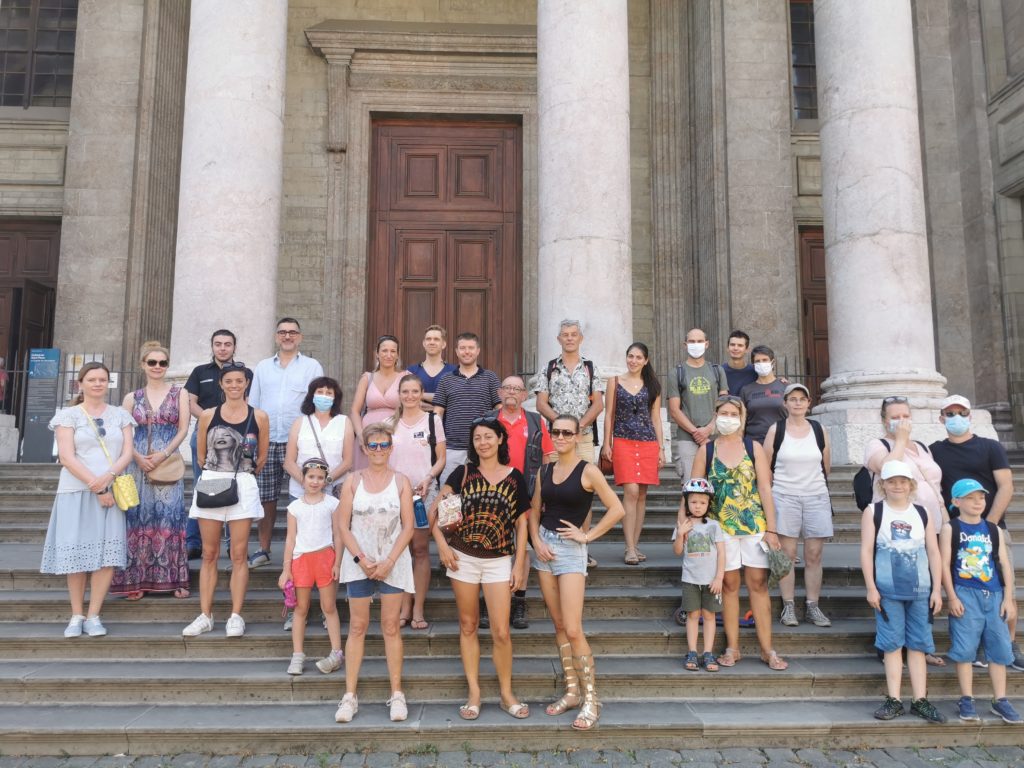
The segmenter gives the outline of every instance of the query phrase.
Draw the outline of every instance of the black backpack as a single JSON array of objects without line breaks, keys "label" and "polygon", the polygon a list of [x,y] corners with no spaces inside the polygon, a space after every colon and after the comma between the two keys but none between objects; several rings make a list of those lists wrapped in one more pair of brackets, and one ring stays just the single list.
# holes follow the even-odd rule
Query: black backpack
[{"label": "black backpack", "polygon": [[[883,502],[876,502],[873,507],[873,518],[875,535],[873,541],[873,547],[872,564],[875,561],[877,549],[877,538],[881,525],[883,514]],[[929,518],[927,510],[922,506],[914,503],[913,506],[919,515],[925,528],[927,528]]]},{"label": "black backpack", "polygon": [[[874,490],[873,486],[874,480],[873,474],[866,466],[862,466],[854,476],[852,484],[854,497],[858,510],[863,510],[871,504],[874,496]],[[929,449],[921,441],[914,441],[926,454],[930,453]],[[889,442],[885,439],[881,439],[882,444],[889,450],[891,450]]]},{"label": "black backpack", "polygon": [[[776,423],[771,464],[772,473],[774,474],[778,455],[786,434],[786,419],[781,419]],[[823,427],[816,420],[808,419],[815,437],[816,444],[822,454],[822,461],[821,468],[823,477],[827,478],[827,472],[825,471],[824,462],[825,440]]]},{"label": "black backpack", "polygon": [[[991,564],[1000,588],[1004,586],[999,554],[1000,542],[1000,531],[998,525],[983,519],[987,526],[992,544]],[[951,517],[949,523],[952,532],[951,547],[950,570],[955,584],[956,568],[956,556],[959,546],[961,530],[961,521],[959,517]]]},{"label": "black backpack", "polygon": [[[436,448],[437,442],[435,428],[435,413],[431,410],[428,414],[428,443],[430,450],[430,457],[431,467],[437,462]],[[441,487],[440,476],[434,479],[439,489]]]}]

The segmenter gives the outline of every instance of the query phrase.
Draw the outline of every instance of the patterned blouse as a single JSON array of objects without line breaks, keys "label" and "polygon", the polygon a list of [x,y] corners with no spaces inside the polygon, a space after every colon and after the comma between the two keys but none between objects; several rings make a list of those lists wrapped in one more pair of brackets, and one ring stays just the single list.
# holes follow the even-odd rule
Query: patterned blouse
[{"label": "patterned blouse", "polygon": [[[556,414],[569,414],[581,418],[591,407],[591,379],[583,357],[570,372],[560,356],[556,360],[549,379],[542,370],[535,379],[535,391],[547,391],[549,398],[549,403]],[[595,365],[594,369],[593,392],[605,392],[605,383]],[[589,426],[581,432],[587,435],[593,426]]]},{"label": "patterned blouse", "polygon": [[753,459],[748,453],[744,452],[743,458],[735,468],[729,468],[717,457],[717,445],[715,445],[714,455],[707,473],[707,478],[713,485],[715,493],[711,517],[717,520],[726,534],[738,536],[753,535],[767,530],[766,519],[757,487],[756,474]]},{"label": "patterned blouse", "polygon": [[617,383],[615,397],[614,427],[613,432],[614,437],[637,441],[653,442],[658,440],[651,417],[651,411],[648,390],[644,384],[635,395],[629,393],[622,385]]},{"label": "patterned blouse", "polygon": [[[525,479],[519,470],[515,468],[494,486],[484,477],[476,465],[468,463],[455,469],[444,483],[462,496],[463,523],[456,530],[445,534],[448,544],[454,549],[465,554],[482,558],[495,558],[513,555],[515,551],[515,524],[520,515],[531,507]],[[463,475],[468,471],[464,486]]]}]

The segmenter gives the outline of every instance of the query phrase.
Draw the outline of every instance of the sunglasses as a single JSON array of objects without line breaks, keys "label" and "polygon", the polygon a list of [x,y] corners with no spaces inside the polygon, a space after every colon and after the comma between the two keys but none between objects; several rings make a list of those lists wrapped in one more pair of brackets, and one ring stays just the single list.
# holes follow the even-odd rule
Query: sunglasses
[{"label": "sunglasses", "polygon": [[957,411],[942,411],[942,415],[947,418],[951,418],[957,416],[962,416],[967,417],[971,414],[969,412]]},{"label": "sunglasses", "polygon": [[908,403],[908,398],[904,396],[891,396],[884,398],[882,402],[883,406],[891,404]]},{"label": "sunglasses", "polygon": [[104,427],[104,421],[101,417],[99,418],[93,418],[93,422],[95,423],[99,437],[103,437],[106,435],[106,431]]},{"label": "sunglasses", "polygon": [[169,365],[169,361],[165,359],[164,360],[146,359],[145,364],[149,367],[154,367],[167,368]]},{"label": "sunglasses", "polygon": [[574,430],[564,429],[559,429],[555,428],[550,430],[551,437],[556,438],[564,438],[568,439],[573,437],[578,433]]},{"label": "sunglasses", "polygon": [[222,366],[222,370],[239,369],[244,369],[246,365],[242,362],[238,361],[231,361],[226,363]]},{"label": "sunglasses", "polygon": [[493,426],[498,423],[498,419],[493,416],[482,416],[475,419],[471,422],[471,428],[480,425],[489,426]]},{"label": "sunglasses", "polygon": [[393,442],[387,441],[385,442],[370,442],[366,443],[366,447],[368,451],[376,452],[383,451],[390,449]]},{"label": "sunglasses", "polygon": [[322,470],[326,472],[329,471],[329,467],[321,461],[317,460],[307,460],[302,466],[303,471],[314,468]]},{"label": "sunglasses", "polygon": [[743,405],[743,400],[737,396],[729,395],[724,395],[717,398],[716,405],[719,405],[729,403],[739,405]]}]

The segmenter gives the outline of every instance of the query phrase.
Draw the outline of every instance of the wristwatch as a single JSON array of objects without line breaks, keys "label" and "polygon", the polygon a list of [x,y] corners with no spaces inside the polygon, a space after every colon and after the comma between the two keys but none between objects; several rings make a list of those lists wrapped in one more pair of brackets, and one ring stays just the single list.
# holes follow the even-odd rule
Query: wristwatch
[{"label": "wristwatch", "polygon": [[354,556],[353,558],[353,562],[357,564],[359,563],[361,559],[365,557],[365,554],[360,552],[360,553]]},{"label": "wristwatch", "polygon": [[333,482],[333,477],[329,474],[325,477],[327,483],[329,484]]}]

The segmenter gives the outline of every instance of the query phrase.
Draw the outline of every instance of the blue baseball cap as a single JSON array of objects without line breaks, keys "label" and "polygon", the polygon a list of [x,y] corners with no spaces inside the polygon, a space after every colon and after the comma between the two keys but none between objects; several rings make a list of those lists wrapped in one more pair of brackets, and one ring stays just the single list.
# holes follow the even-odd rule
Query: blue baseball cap
[{"label": "blue baseball cap", "polygon": [[951,499],[957,499],[962,498],[978,490],[988,495],[988,491],[976,480],[971,478],[964,478],[953,484],[951,491]]}]

